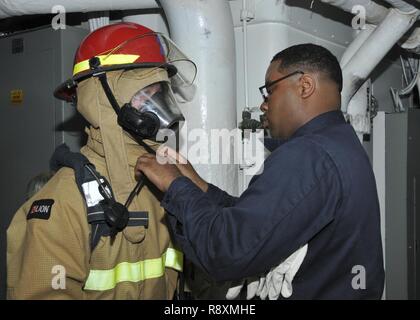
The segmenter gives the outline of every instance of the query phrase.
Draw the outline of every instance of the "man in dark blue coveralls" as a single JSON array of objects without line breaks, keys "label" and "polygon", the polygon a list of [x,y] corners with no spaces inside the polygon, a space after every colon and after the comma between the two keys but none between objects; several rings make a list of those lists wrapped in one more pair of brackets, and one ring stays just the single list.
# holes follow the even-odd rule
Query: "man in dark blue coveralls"
[{"label": "man in dark blue coveralls", "polygon": [[[189,259],[204,270],[216,281],[233,280],[266,273],[304,245],[308,244],[306,256],[294,279],[292,299],[380,299],[384,284],[383,257],[380,230],[380,214],[374,175],[368,158],[351,125],[347,124],[340,110],[342,83],[342,73],[337,59],[325,48],[310,43],[291,47],[275,55],[266,73],[265,86],[260,88],[264,101],[260,109],[266,114],[271,136],[278,139],[275,148],[265,162],[263,172],[253,178],[247,190],[238,198],[233,197],[213,185],[202,180],[190,165],[173,164],[161,165],[151,154],[140,157],[137,163],[137,176],[142,172],[161,190],[165,192],[161,205],[167,210],[175,238]],[[363,270],[364,284],[355,287],[356,270]]]}]

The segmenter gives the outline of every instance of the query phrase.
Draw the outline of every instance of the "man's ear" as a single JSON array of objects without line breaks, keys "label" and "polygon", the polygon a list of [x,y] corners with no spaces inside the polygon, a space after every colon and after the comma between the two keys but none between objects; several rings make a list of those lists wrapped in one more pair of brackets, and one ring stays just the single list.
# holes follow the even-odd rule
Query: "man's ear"
[{"label": "man's ear", "polygon": [[316,80],[312,75],[308,74],[305,74],[301,77],[300,82],[300,94],[302,99],[306,99],[310,97],[315,91],[317,84]]}]

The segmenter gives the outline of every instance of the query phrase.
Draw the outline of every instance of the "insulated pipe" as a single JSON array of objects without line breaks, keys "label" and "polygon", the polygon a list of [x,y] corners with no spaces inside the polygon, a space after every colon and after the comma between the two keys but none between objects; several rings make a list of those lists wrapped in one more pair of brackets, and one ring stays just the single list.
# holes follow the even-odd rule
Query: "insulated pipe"
[{"label": "insulated pipe", "polygon": [[[367,22],[376,25],[383,21],[388,13],[389,9],[386,8],[370,0],[320,0],[323,2],[328,4],[333,5],[343,10],[352,13],[352,8],[356,5],[360,5],[366,8],[366,12],[367,17]],[[405,49],[416,53],[420,53],[420,48],[418,48],[420,45],[420,28],[416,28],[412,35],[403,43],[402,42],[401,47]],[[384,0],[390,4],[394,7],[404,12],[409,12],[416,9],[415,7],[404,1],[400,0]],[[420,2],[420,0],[416,1]]]},{"label": "insulated pipe", "polygon": [[420,52],[420,27],[417,27],[406,41],[403,43],[401,45],[402,48],[414,53],[419,54]]},{"label": "insulated pipe", "polygon": [[244,63],[243,61],[244,67],[243,65],[244,71],[244,83],[245,103],[246,110],[249,106],[249,95],[248,88],[249,90],[248,81],[248,49],[247,42],[248,38],[247,31],[248,16],[247,11],[247,0],[242,0],[242,4],[241,17],[242,21],[243,37],[243,53],[244,59],[243,57]]},{"label": "insulated pipe", "polygon": [[[193,101],[181,105],[186,121],[187,132],[181,132],[181,141],[184,145],[187,141],[190,150],[198,135],[200,140],[205,141],[201,134],[207,134],[208,143],[204,143],[209,155],[212,153],[211,134],[212,129],[226,129],[231,130],[236,128],[236,104],[235,49],[234,26],[228,1],[224,0],[199,1],[195,0],[160,0],[161,4],[167,17],[171,33],[171,37],[174,41],[184,52],[190,58],[196,63],[198,71],[196,82],[197,91]],[[217,185],[231,193],[237,194],[237,166],[232,164],[212,164],[208,161],[200,164],[192,163],[203,178],[212,183]],[[218,151],[227,148],[224,144]],[[185,156],[185,145],[181,149]],[[192,133],[198,134],[192,137]]]},{"label": "insulated pipe", "polygon": [[[363,133],[370,133],[370,115],[367,106],[367,92],[368,82],[366,82],[357,91],[349,102],[347,112],[347,117],[355,130],[361,142],[363,138]],[[364,29],[360,30],[354,40],[348,47],[344,53],[341,60],[340,64],[343,70],[347,64],[358,50],[360,49],[376,28],[377,27],[368,23]]]},{"label": "insulated pipe", "polygon": [[[419,10],[407,14],[395,9],[391,9],[389,13],[385,19],[368,38],[360,48],[345,66],[343,70],[343,77],[344,83],[342,95],[342,111],[346,112],[349,101],[362,84],[363,84],[369,75],[377,65],[397,42],[410,28],[416,21],[419,14]],[[378,43],[381,43],[381,49],[378,51]]]},{"label": "insulated pipe", "polygon": [[370,133],[370,113],[368,109],[368,92],[370,85],[369,79],[362,85],[354,95],[348,105],[347,118],[350,122],[357,134],[361,142],[363,141],[363,134],[367,134]]},{"label": "insulated pipe", "polygon": [[403,12],[409,13],[410,12],[417,10],[417,8],[410,4],[404,1],[400,0],[383,0],[388,3],[393,7]]},{"label": "insulated pipe", "polygon": [[365,42],[370,36],[373,32],[375,30],[376,26],[371,24],[367,24],[364,29],[356,32],[358,32],[351,44],[348,46],[341,59],[340,64],[343,70],[346,65]]},{"label": "insulated pipe", "polygon": [[383,21],[383,19],[387,16],[389,9],[376,3],[376,2],[369,0],[320,0],[323,2],[340,8],[345,11],[352,13],[353,8],[358,5],[363,6],[366,10],[366,18],[368,23],[377,24]]},{"label": "insulated pipe", "polygon": [[[414,53],[419,54],[420,52],[420,27],[417,27],[412,33],[409,38],[402,43],[401,44],[402,48]],[[408,12],[408,11],[417,9],[415,7],[403,1],[399,0],[386,0],[388,3],[392,5],[399,10]],[[420,0],[417,1],[420,2]]]},{"label": "insulated pipe", "polygon": [[90,31],[91,32],[95,31],[95,30],[104,26],[109,25],[109,20],[110,22],[109,16],[109,12],[107,11],[104,11],[100,12],[96,12],[89,15],[93,15],[88,20]]},{"label": "insulated pipe", "polygon": [[103,0],[99,1],[87,0],[0,0],[0,19],[1,19],[13,16],[51,13],[54,6],[63,6],[66,12],[89,12],[94,11],[117,10],[142,9],[153,8],[160,8],[155,0],[143,0],[139,1],[127,0]]},{"label": "insulated pipe", "polygon": [[159,32],[165,34],[165,35],[169,35],[169,31],[161,14],[157,12],[155,13],[142,14],[132,15],[127,15],[122,18],[123,23],[124,22],[131,22],[139,24],[147,27],[155,31],[155,32]]}]

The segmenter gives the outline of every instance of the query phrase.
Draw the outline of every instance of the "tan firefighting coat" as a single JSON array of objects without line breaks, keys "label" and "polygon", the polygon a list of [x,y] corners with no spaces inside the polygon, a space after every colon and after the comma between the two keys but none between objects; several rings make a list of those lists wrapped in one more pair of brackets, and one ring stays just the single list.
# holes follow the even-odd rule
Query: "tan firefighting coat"
[{"label": "tan firefighting coat", "polygon": [[[91,228],[87,221],[86,204],[75,182],[74,171],[69,168],[61,168],[43,188],[17,211],[7,232],[7,293],[9,299],[172,299],[176,288],[178,273],[182,268],[182,254],[173,248],[165,220],[165,214],[159,203],[159,194],[151,187],[144,187],[129,207],[130,211],[149,211],[149,225],[147,229],[142,226],[126,227],[123,232],[118,233],[112,245],[110,237],[102,237],[92,253],[90,249],[90,236]],[[145,151],[124,132],[117,124],[116,116],[103,91],[98,79],[91,78],[80,83],[78,89],[78,110],[92,125],[87,129],[88,141],[81,151],[95,166],[98,172],[106,177],[112,186],[116,200],[123,204],[136,183],[134,176],[134,168],[137,158]],[[108,80],[118,102],[122,106],[141,88],[158,81],[168,81],[167,72],[161,69],[137,69],[130,71],[115,71],[108,73]],[[49,219],[26,219],[34,200],[53,199]],[[152,141],[146,142],[153,147],[158,147]]]}]

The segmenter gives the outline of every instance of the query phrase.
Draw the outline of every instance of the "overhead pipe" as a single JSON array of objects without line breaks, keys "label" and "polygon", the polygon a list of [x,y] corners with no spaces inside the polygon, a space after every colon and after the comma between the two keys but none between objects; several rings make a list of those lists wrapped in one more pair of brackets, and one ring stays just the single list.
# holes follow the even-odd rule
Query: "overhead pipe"
[{"label": "overhead pipe", "polygon": [[[420,54],[420,27],[417,27],[407,39],[400,44],[403,49],[407,50],[416,54]],[[392,5],[396,8],[402,11],[408,12],[411,11],[416,10],[416,7],[403,1],[399,0],[384,0],[387,2]],[[420,0],[417,1],[420,2]]]},{"label": "overhead pipe", "polygon": [[[418,10],[412,12],[406,13],[396,9],[391,9],[384,21],[377,27],[345,66],[343,70],[343,77],[344,83],[342,95],[342,111],[347,113],[348,104],[350,100],[360,87],[366,80],[373,70],[403,35],[407,32],[416,21],[419,15]],[[381,50],[378,50],[377,43],[381,43]]]},{"label": "overhead pipe", "polygon": [[[359,5],[363,6],[366,10],[366,18],[368,23],[376,25],[382,22],[388,13],[389,9],[370,0],[321,0],[321,2],[329,4],[337,7],[347,12],[352,13],[353,6]],[[416,28],[410,37],[409,37],[402,42],[400,44],[402,48],[415,53],[420,53],[420,28]],[[416,9],[413,5],[401,0],[384,0],[392,6],[404,12],[408,12],[412,11]],[[420,0],[416,1],[420,3]]]},{"label": "overhead pipe", "polygon": [[109,18],[109,12],[107,11],[103,11],[99,12],[95,12],[88,14],[89,18],[88,20],[90,32],[92,32],[99,28],[110,24],[109,23],[110,19]]},{"label": "overhead pipe", "polygon": [[[369,79],[357,91],[349,102],[346,115],[356,132],[361,142],[363,139],[363,134],[370,132],[370,114],[368,110],[367,91],[369,87]],[[364,44],[377,27],[371,24],[367,24],[364,29],[360,30],[354,40],[348,47],[341,58],[340,64],[343,70],[355,54]]]},{"label": "overhead pipe", "polygon": [[344,68],[354,55],[360,48],[370,36],[376,28],[376,26],[371,24],[367,24],[364,29],[358,30],[354,39],[347,48],[342,57],[340,63],[341,67]]},{"label": "overhead pipe", "polygon": [[[417,54],[420,53],[420,27],[416,27],[409,37],[403,40],[399,43],[402,48],[406,50]],[[406,12],[411,12],[417,10],[417,8],[410,4],[404,1],[400,0],[383,0],[395,8],[401,11]],[[417,1],[420,2],[420,0]]]},{"label": "overhead pipe", "polygon": [[162,14],[158,11],[155,12],[146,14],[137,14],[125,15],[122,19],[123,22],[131,22],[143,25],[157,32],[164,33],[162,34],[169,35],[169,31],[164,20],[161,15]]},{"label": "overhead pipe", "polygon": [[[362,85],[358,90],[351,100],[348,100],[348,92],[344,92],[343,97],[343,108],[347,113],[348,118],[357,132],[366,132],[365,128],[367,128],[366,123],[370,122],[368,111],[364,108],[365,102],[365,93],[366,85]],[[321,0],[323,2],[331,4],[339,7],[346,11],[351,12],[354,5],[362,5],[366,8],[367,20],[372,23],[380,22],[384,19],[383,14],[387,12],[387,8],[380,6],[377,18],[372,18],[372,14],[379,8],[372,8],[377,6],[371,1],[361,1],[359,0],[351,1]],[[344,53],[340,65],[344,69],[347,63],[375,29],[373,25],[367,24],[357,36]],[[416,53],[420,53],[420,28],[416,28],[409,37],[399,43],[403,49]],[[384,0],[395,8],[405,13],[413,13],[417,11],[417,8],[407,2],[399,0]],[[348,106],[344,105],[348,102]]]},{"label": "overhead pipe", "polygon": [[57,6],[63,6],[66,13],[75,12],[90,12],[95,11],[118,10],[159,8],[158,3],[154,0],[143,0],[139,1],[127,0],[103,0],[99,1],[87,0],[0,0],[0,19],[2,19],[14,16],[51,13],[53,8]]},{"label": "overhead pipe", "polygon": [[406,50],[416,54],[420,54],[420,27],[417,27],[410,36],[409,38],[402,43],[401,42],[401,47]]},{"label": "overhead pipe", "polygon": [[[413,53],[418,54],[420,53],[420,27],[416,27],[409,37],[404,39],[405,40],[400,41],[399,45],[404,49]],[[383,0],[392,6],[393,7],[399,10],[407,13],[412,12],[419,9],[407,2],[402,0]],[[417,2],[420,2],[420,0],[417,0]]]},{"label": "overhead pipe", "polygon": [[245,103],[245,109],[249,109],[249,95],[248,88],[249,90],[248,83],[248,49],[247,44],[248,38],[247,31],[248,15],[247,4],[247,0],[242,0],[241,21],[242,19],[243,41],[243,59],[244,77],[244,81]]},{"label": "overhead pipe", "polygon": [[403,12],[409,13],[417,10],[417,8],[410,4],[402,0],[383,0],[388,3],[393,7]]},{"label": "overhead pipe", "polygon": [[347,12],[352,13],[353,8],[358,5],[363,6],[366,10],[366,19],[368,23],[374,24],[378,24],[384,20],[388,13],[389,9],[371,0],[321,0],[321,2],[329,4],[338,7]]},{"label": "overhead pipe", "polygon": [[370,80],[365,81],[354,95],[349,103],[347,112],[346,117],[353,127],[358,136],[362,143],[364,134],[369,134],[371,125],[368,94],[369,90],[371,90],[371,84]]},{"label": "overhead pipe", "polygon": [[[235,49],[234,26],[228,1],[224,0],[199,1],[194,0],[161,0],[160,2],[165,12],[171,32],[171,37],[184,52],[189,57],[196,63],[198,71],[196,82],[197,90],[193,101],[180,105],[186,120],[186,124],[189,132],[194,129],[203,129],[210,138],[212,129],[226,129],[230,130],[236,128],[236,102]],[[232,193],[237,194],[237,166],[230,164],[206,164],[193,165],[205,179]],[[180,134],[183,141],[188,141],[188,132]]]}]

